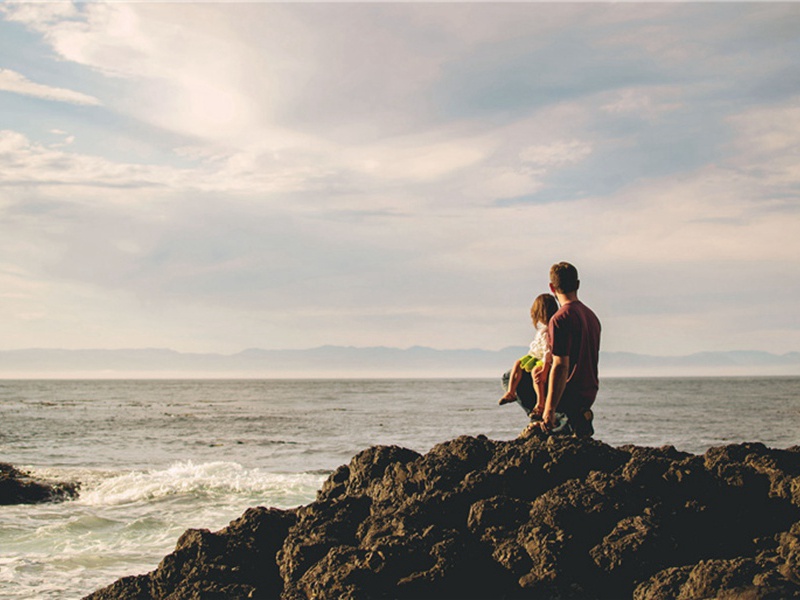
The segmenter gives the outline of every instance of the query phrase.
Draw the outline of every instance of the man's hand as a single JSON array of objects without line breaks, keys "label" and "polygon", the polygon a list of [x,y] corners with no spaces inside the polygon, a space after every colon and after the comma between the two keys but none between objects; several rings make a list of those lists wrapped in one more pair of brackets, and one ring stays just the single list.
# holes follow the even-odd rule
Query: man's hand
[{"label": "man's hand", "polygon": [[555,425],[555,413],[551,406],[551,408],[543,410],[542,415],[541,427],[544,432],[549,432]]},{"label": "man's hand", "polygon": [[562,356],[554,355],[552,364],[549,375],[549,383],[542,423],[542,428],[548,431],[555,426],[555,413],[561,399],[566,384],[567,376],[569,369],[569,356]]}]

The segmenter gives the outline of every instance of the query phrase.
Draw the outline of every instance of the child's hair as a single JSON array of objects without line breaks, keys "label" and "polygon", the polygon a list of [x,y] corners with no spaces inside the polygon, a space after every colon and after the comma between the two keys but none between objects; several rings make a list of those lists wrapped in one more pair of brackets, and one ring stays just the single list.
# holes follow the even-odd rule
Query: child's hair
[{"label": "child's hair", "polygon": [[546,325],[548,324],[550,319],[558,310],[558,305],[556,299],[552,294],[545,293],[536,297],[531,308],[531,317],[534,323],[535,324],[542,323]]}]

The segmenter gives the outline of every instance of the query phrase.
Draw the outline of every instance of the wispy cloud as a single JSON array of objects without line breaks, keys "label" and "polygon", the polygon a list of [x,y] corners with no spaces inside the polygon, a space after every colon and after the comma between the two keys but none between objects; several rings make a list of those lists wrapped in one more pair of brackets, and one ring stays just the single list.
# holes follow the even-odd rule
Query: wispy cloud
[{"label": "wispy cloud", "polygon": [[[555,260],[570,259],[581,268],[584,298],[603,315],[606,349],[669,354],[731,347],[753,333],[751,347],[780,352],[798,348],[800,336],[790,323],[800,290],[791,282],[783,299],[770,299],[771,320],[765,321],[755,299],[770,280],[799,279],[800,238],[795,235],[800,177],[800,86],[793,74],[800,10],[793,4],[508,3],[504,4],[24,3],[3,4],[4,22],[36,51],[8,54],[4,79],[35,90],[32,80],[52,82],[61,102],[29,102],[7,94],[8,113],[0,113],[0,252],[11,261],[5,300],[18,314],[37,315],[36,327],[5,322],[2,338],[10,345],[45,345],[49,335],[102,346],[102,340],[155,340],[187,350],[237,350],[246,346],[299,347],[325,343],[494,348],[526,342],[529,298],[546,289],[546,270]],[[104,106],[63,96],[72,86]]]},{"label": "wispy cloud", "polygon": [[5,91],[47,100],[82,105],[100,106],[101,102],[95,97],[76,91],[42,84],[31,81],[21,74],[9,69],[0,69],[0,91]]}]

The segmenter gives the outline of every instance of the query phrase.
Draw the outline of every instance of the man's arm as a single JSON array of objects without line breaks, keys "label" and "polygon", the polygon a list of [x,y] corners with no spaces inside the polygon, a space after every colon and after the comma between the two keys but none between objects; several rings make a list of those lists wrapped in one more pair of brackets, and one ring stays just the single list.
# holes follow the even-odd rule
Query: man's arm
[{"label": "man's arm", "polygon": [[547,428],[552,428],[555,424],[555,413],[564,391],[566,385],[570,361],[569,356],[563,356],[553,355],[549,378],[549,383],[543,416],[543,425]]}]

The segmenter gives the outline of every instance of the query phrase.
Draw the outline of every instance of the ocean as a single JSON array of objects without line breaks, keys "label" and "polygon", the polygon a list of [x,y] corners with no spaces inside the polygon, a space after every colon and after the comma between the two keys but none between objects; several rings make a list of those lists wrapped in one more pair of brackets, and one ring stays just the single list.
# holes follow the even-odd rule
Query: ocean
[{"label": "ocean", "polygon": [[[0,597],[4,599],[77,599],[121,577],[153,570],[186,528],[220,529],[252,506],[293,507],[310,502],[329,473],[361,450],[375,444],[394,444],[425,452],[438,443],[460,435],[484,435],[497,440],[513,439],[526,425],[524,413],[515,405],[497,406],[501,392],[499,379],[365,380],[38,380],[0,381],[0,462],[7,462],[45,479],[82,481],[80,498],[58,504],[0,506]],[[800,377],[765,378],[701,378],[603,379],[595,410],[596,438],[612,445],[672,446],[699,454],[712,446],[756,440],[778,449],[800,444]]]}]

